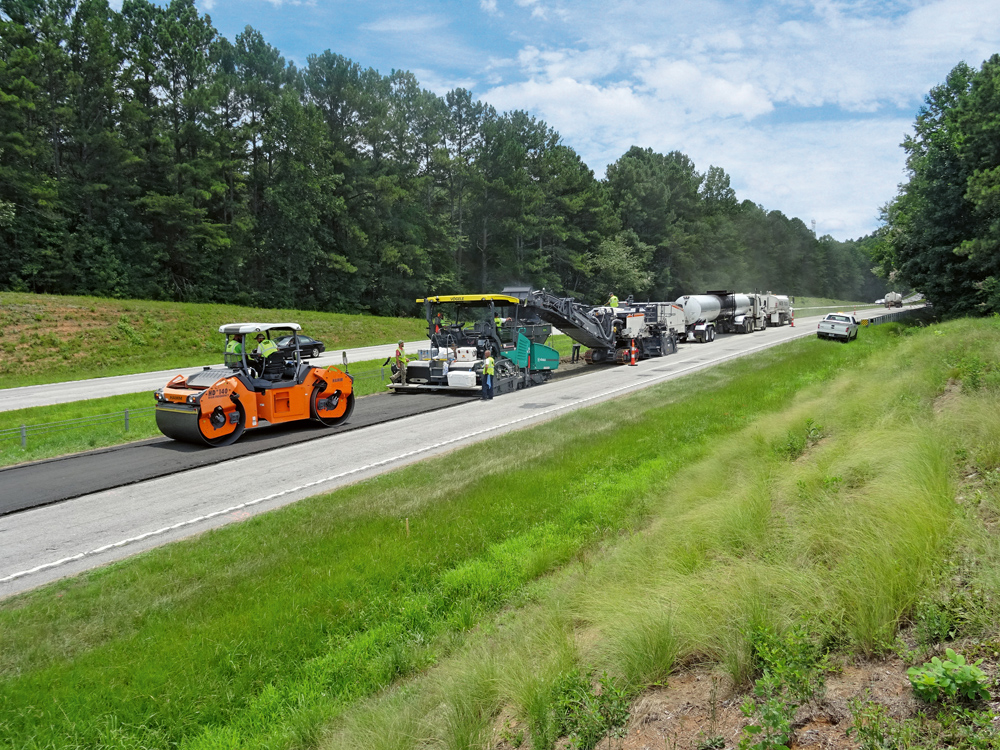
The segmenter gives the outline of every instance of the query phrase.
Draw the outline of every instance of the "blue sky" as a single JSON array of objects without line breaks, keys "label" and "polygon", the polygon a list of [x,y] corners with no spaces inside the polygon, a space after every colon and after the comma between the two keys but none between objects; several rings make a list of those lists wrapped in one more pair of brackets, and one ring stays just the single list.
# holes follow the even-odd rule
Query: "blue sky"
[{"label": "blue sky", "polygon": [[388,0],[196,0],[220,32],[231,39],[250,24],[288,59],[303,65],[308,55],[330,50],[386,74],[393,69],[412,70],[424,87],[441,94],[461,85],[500,110],[524,109],[553,127],[599,176],[632,145],[687,153],[703,173],[713,164],[729,172],[737,196],[816,224],[817,233],[847,240],[876,229],[879,210],[905,178],[902,143],[928,90],[962,59],[975,67],[1000,48],[1000,0],[911,0],[660,1],[632,0],[493,0],[392,2]]}]

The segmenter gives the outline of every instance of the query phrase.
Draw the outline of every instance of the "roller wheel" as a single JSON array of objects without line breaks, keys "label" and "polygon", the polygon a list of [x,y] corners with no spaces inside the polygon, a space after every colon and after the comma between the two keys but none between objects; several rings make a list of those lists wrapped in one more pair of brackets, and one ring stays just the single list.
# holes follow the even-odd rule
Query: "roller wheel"
[{"label": "roller wheel", "polygon": [[[245,430],[246,419],[244,410],[238,403],[229,408],[218,407],[210,414],[200,414],[195,410],[188,411],[172,408],[168,405],[156,407],[156,420],[158,428],[166,436],[179,441],[212,447],[220,447],[230,445],[237,441]],[[232,414],[238,414],[236,424],[232,422]]]},{"label": "roller wheel", "polygon": [[[356,403],[353,391],[345,396],[342,391],[336,391],[326,399],[321,398],[324,386],[320,385],[314,388],[310,401],[310,410],[312,419],[327,427],[332,427],[344,423],[350,416]],[[321,403],[325,401],[328,408],[321,408]],[[335,403],[329,409],[331,399]]]}]

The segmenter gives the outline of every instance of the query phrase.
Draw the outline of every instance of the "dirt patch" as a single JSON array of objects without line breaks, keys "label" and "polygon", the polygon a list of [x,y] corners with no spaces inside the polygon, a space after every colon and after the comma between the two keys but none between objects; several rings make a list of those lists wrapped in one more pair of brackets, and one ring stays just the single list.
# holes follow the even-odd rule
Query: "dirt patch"
[{"label": "dirt patch", "polygon": [[946,410],[953,407],[958,400],[961,394],[961,383],[951,377],[947,382],[943,392],[933,401],[933,411],[935,415],[940,414]]},{"label": "dirt patch", "polygon": [[[740,708],[748,693],[735,691],[728,677],[708,668],[691,668],[671,677],[668,686],[647,691],[633,704],[626,737],[602,740],[597,750],[735,750],[749,720],[744,717]],[[889,716],[897,720],[911,719],[929,707],[915,698],[906,674],[907,664],[894,655],[884,659],[845,664],[827,676],[825,689],[819,700],[798,710],[793,725],[793,737],[790,747],[794,750],[857,750],[859,743],[846,735],[853,722],[850,704],[855,699],[875,701],[885,707]],[[531,748],[526,733],[509,714],[505,713],[494,749]],[[996,677],[996,660],[980,665],[991,677]],[[556,745],[560,750],[571,747],[566,739]],[[988,706],[995,712],[1000,706],[1000,701],[995,701]]]}]

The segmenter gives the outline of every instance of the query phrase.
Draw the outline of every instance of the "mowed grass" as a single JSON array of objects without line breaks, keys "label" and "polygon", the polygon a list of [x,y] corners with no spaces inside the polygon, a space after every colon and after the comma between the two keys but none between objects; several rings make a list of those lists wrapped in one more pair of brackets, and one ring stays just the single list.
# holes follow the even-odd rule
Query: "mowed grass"
[{"label": "mowed grass", "polygon": [[0,612],[0,741],[11,747],[311,747],[320,743],[330,722],[360,700],[447,657],[502,607],[526,602],[536,580],[644,528],[656,516],[677,474],[703,460],[723,460],[718,447],[760,420],[792,407],[799,389],[827,384],[903,340],[884,326],[847,347],[806,339],[572,414],[533,429],[507,435],[71,579],[1,603]]},{"label": "mowed grass", "polygon": [[219,325],[236,322],[299,323],[307,334],[322,341],[332,350],[426,338],[426,322],[417,318],[390,318],[294,310],[264,309],[225,305],[124,300],[0,292],[0,388],[22,386],[203,365],[219,361],[223,338],[218,332]]}]

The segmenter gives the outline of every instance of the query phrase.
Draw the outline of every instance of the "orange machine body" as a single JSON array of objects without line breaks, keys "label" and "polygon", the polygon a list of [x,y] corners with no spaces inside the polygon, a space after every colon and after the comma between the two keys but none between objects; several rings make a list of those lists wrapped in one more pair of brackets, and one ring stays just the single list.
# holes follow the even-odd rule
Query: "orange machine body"
[{"label": "orange machine body", "polygon": [[335,426],[347,420],[354,408],[353,380],[350,375],[335,367],[323,368],[304,364],[296,351],[294,359],[279,361],[277,372],[261,376],[253,369],[239,364],[247,362],[245,357],[232,360],[223,368],[206,368],[190,376],[177,375],[155,393],[157,425],[169,437],[187,442],[212,446],[228,445],[236,441],[246,429],[254,429],[263,423],[274,424],[310,419],[326,426]]}]

